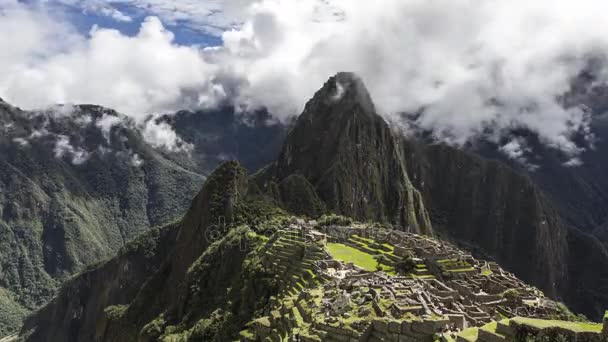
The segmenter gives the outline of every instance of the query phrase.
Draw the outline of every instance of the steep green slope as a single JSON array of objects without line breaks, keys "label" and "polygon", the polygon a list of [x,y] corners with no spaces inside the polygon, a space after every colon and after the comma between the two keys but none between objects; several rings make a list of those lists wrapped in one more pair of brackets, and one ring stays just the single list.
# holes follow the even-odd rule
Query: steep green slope
[{"label": "steep green slope", "polygon": [[[24,329],[30,340],[58,340],[67,341],[100,340],[133,341],[141,334],[143,341],[153,337],[158,329],[164,330],[167,325],[177,325],[170,330],[182,331],[186,325],[177,326],[182,322],[192,324],[204,319],[210,320],[199,324],[218,325],[213,319],[222,320],[227,318],[215,312],[227,304],[224,296],[235,296],[225,292],[227,287],[238,294],[242,286],[239,281],[255,280],[250,277],[239,277],[239,273],[247,269],[242,263],[250,248],[256,248],[255,236],[248,235],[245,228],[227,230],[240,216],[242,210],[241,201],[247,190],[246,171],[237,163],[225,163],[209,177],[184,219],[178,223],[147,234],[130,244],[115,258],[92,270],[69,281],[63,288],[58,297],[29,320]],[[254,285],[261,291],[269,291],[272,287],[256,281]],[[242,248],[239,241],[250,236],[253,241]],[[244,302],[255,300],[260,297],[248,295],[243,297]]]},{"label": "steep green slope", "polygon": [[[0,286],[3,290],[3,308],[16,308],[5,313],[0,321],[0,333],[18,329],[17,321],[22,314],[41,305],[51,298],[61,281],[90,264],[111,256],[125,243],[150,228],[179,217],[204,179],[201,175],[183,168],[148,146],[130,123],[114,112],[100,107],[84,106],[71,108],[70,116],[59,113],[29,113],[4,104],[0,108],[0,235]],[[116,120],[116,125],[104,129],[101,123],[107,120]]]}]

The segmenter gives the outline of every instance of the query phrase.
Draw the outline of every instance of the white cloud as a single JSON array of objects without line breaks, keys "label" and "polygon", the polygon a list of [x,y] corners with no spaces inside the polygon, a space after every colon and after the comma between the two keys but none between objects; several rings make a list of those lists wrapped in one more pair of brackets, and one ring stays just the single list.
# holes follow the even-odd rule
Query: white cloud
[{"label": "white cloud", "polygon": [[531,171],[537,170],[539,166],[530,162],[526,156],[533,151],[526,145],[526,141],[522,138],[512,138],[508,143],[500,147],[499,150],[503,153],[509,158],[515,161],[524,167]]},{"label": "white cloud", "polygon": [[572,158],[563,164],[564,166],[569,167],[577,167],[583,165],[583,163],[581,159],[576,157],[574,158]]},{"label": "white cloud", "polygon": [[145,140],[149,142],[154,147],[163,147],[170,151],[191,151],[193,146],[181,140],[168,124],[165,122],[158,122],[153,119],[146,121],[142,132]]},{"label": "white cloud", "polygon": [[124,121],[123,118],[113,115],[103,114],[102,118],[98,120],[95,124],[101,131],[104,137],[109,144],[110,141],[110,135],[112,128]]},{"label": "white cloud", "polygon": [[421,127],[433,130],[440,139],[459,145],[491,128],[498,135],[513,127],[526,127],[539,134],[542,141],[571,155],[582,152],[572,141],[573,133],[586,130],[590,121],[589,114],[579,108],[563,108],[556,99],[568,90],[571,79],[584,68],[589,57],[604,57],[608,49],[607,23],[601,18],[608,8],[608,3],[589,0],[576,1],[551,1],[451,0],[421,1],[386,0],[374,3],[342,0],[330,1],[340,14],[333,20],[317,21],[319,2],[307,0],[296,3],[285,1],[264,1],[254,8],[251,16],[242,29],[224,33],[225,45],[218,58],[247,80],[248,87],[240,93],[252,102],[268,105],[276,112],[297,112],[306,100],[330,74],[340,70],[354,71],[362,76],[379,108],[388,118],[398,111],[413,112],[425,108],[417,123]]},{"label": "white cloud", "polygon": [[136,153],[135,153],[131,155],[131,165],[134,167],[140,167],[144,162],[142,158]]},{"label": "white cloud", "polygon": [[61,158],[68,157],[72,164],[77,165],[81,165],[85,163],[90,157],[90,153],[83,149],[76,147],[72,146],[70,142],[69,137],[64,135],[56,135],[57,139],[55,143],[54,149],[54,153],[56,158]]},{"label": "white cloud", "polygon": [[[162,112],[179,108],[182,97],[194,89],[202,94],[206,93],[217,67],[206,63],[198,49],[174,45],[172,33],[166,31],[158,19],[151,17],[144,21],[138,34],[133,37],[124,36],[116,30],[93,28],[88,39],[79,36],[76,44],[43,58],[36,58],[38,51],[36,44],[62,37],[62,32],[71,32],[63,27],[57,35],[37,32],[23,52],[7,58],[5,63],[0,64],[0,72],[7,77],[0,81],[0,93],[9,101],[30,109],[47,106],[56,103],[92,103],[114,108],[141,120],[151,113]],[[0,32],[11,30],[15,31],[17,26],[38,28],[37,16],[16,19],[22,24],[3,29],[6,24],[3,17],[0,21]],[[12,40],[2,46],[16,45]],[[215,100],[207,96],[204,100],[211,102]],[[201,105],[196,97],[193,104]],[[2,35],[0,45],[7,35]]]},{"label": "white cloud", "polygon": [[29,146],[29,143],[26,139],[22,138],[18,138],[20,137],[12,139],[14,140],[12,141],[18,144],[18,145],[22,147]]},{"label": "white cloud", "polygon": [[[43,13],[14,4],[12,10],[1,13],[0,32],[24,32],[17,35],[0,35],[0,45],[16,47],[0,57],[0,96],[21,106],[36,107],[58,102],[88,102],[115,108],[142,123],[147,114],[174,110],[182,107],[212,105],[225,96],[250,106],[265,105],[282,118],[301,112],[305,102],[329,76],[339,71],[355,71],[365,81],[380,111],[389,119],[398,120],[394,113],[425,109],[418,119],[417,125],[434,131],[438,138],[459,145],[490,129],[497,136],[514,127],[526,127],[538,134],[542,142],[563,151],[572,159],[582,151],[572,139],[574,132],[588,131],[589,114],[580,108],[563,108],[556,99],[568,90],[570,80],[580,72],[590,57],[604,58],[608,50],[608,23],[603,17],[608,10],[608,2],[592,0],[535,0],[381,0],[374,2],[343,0],[259,0],[211,1],[115,0],[107,3],[133,6],[155,14],[167,23],[201,25],[219,29],[235,27],[222,34],[223,46],[205,50],[177,45],[158,19],[148,17],[135,37],[128,37],[114,30],[94,28],[89,37],[75,35],[68,25],[55,22]],[[154,126],[148,128],[148,138],[169,141],[174,137]]]}]

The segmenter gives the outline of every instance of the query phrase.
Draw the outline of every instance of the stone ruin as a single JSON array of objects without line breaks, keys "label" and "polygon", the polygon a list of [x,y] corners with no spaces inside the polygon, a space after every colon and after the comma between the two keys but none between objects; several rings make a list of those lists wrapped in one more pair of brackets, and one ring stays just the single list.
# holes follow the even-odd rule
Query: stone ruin
[{"label": "stone ruin", "polygon": [[[402,258],[410,258],[417,266],[410,274],[390,275],[381,271],[370,272],[352,263],[347,263],[328,258],[311,262],[315,273],[324,282],[317,287],[304,290],[290,300],[279,302],[277,312],[281,312],[288,317],[295,317],[291,310],[296,310],[302,318],[303,324],[323,338],[341,341],[395,340],[404,341],[432,341],[439,336],[450,336],[470,327],[480,327],[490,322],[518,316],[545,319],[557,319],[562,313],[558,305],[539,290],[526,284],[494,263],[475,259],[472,255],[449,244],[423,236],[396,231],[384,232],[380,239],[367,229],[359,227],[316,227],[313,222],[289,227],[311,245],[325,246],[328,241],[344,243],[368,253],[370,246],[377,248],[388,245],[391,252],[387,264],[395,263]],[[286,326],[293,323],[286,323],[271,315],[268,320],[254,321],[252,328],[264,334],[268,333],[268,323]],[[300,341],[309,341],[305,334],[298,337]],[[370,244],[366,247],[361,241],[366,241]]]}]

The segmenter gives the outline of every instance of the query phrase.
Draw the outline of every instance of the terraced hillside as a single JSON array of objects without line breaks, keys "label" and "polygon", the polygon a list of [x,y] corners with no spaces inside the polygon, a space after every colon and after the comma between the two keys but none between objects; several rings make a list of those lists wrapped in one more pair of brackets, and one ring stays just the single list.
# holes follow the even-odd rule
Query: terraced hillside
[{"label": "terraced hillside", "polygon": [[262,258],[264,267],[273,270],[278,280],[278,283],[281,289],[280,295],[295,295],[308,288],[313,288],[324,283],[329,278],[321,274],[317,274],[314,270],[314,263],[328,258],[326,251],[317,245],[306,242],[305,238],[295,230],[280,230],[268,244]]},{"label": "terraced hillside", "polygon": [[512,319],[506,319],[489,323],[479,328],[470,328],[458,334],[455,339],[450,337],[442,340],[448,342],[495,342],[542,341],[575,341],[598,342],[606,341],[607,335],[602,332],[605,326],[608,327],[607,323],[602,324],[579,322],[573,322],[553,320],[543,320],[528,318],[517,317]]},{"label": "terraced hillside", "polygon": [[602,324],[592,323],[572,314],[561,304],[546,298],[541,291],[525,284],[495,264],[478,260],[451,245],[423,236],[374,228],[370,225],[354,223],[348,226],[324,226],[315,221],[294,220],[288,230],[280,230],[266,245],[264,254],[276,261],[268,261],[268,270],[279,278],[280,290],[271,304],[269,315],[256,318],[247,324],[247,329],[240,332],[241,341],[266,341],[292,339],[303,341],[488,341],[533,341],[544,336],[567,338],[562,341],[586,341],[603,341]]}]

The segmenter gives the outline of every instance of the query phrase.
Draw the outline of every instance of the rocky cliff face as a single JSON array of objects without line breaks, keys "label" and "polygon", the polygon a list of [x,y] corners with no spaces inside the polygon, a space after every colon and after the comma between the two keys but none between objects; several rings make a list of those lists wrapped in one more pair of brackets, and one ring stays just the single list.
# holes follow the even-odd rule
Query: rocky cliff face
[{"label": "rocky cliff face", "polygon": [[[582,157],[584,165],[577,167],[567,167],[563,165],[564,159],[560,154],[541,145],[532,134],[525,134],[536,159],[532,161],[540,167],[531,172],[505,159],[497,153],[496,146],[489,144],[483,147],[482,154],[512,164],[541,188],[555,208],[555,217],[562,217],[562,226],[566,225],[568,229],[560,229],[561,244],[567,246],[566,252],[560,260],[562,268],[566,268],[564,277],[555,279],[557,292],[572,308],[598,320],[603,314],[603,308],[608,302],[604,289],[608,276],[605,272],[608,259],[608,252],[607,248],[608,234],[605,211],[608,188],[604,175],[606,159],[602,154],[608,146],[603,140],[598,140],[595,150],[585,152]],[[594,127],[600,127],[602,118],[594,123]],[[599,136],[608,136],[595,128]]]},{"label": "rocky cliff face", "polygon": [[[300,175],[308,181],[326,208],[330,211],[363,220],[371,220],[390,223],[414,232],[432,234],[432,227],[419,192],[412,184],[406,170],[406,161],[402,154],[397,140],[384,120],[377,114],[369,93],[359,78],[352,73],[339,73],[325,84],[307,104],[303,112],[288,135],[277,162],[270,172],[273,179],[279,184],[293,175]],[[291,187],[282,186],[280,190],[283,198],[291,191]],[[263,187],[269,187],[267,178]]]},{"label": "rocky cliff face", "polygon": [[552,296],[558,295],[560,284],[567,276],[566,264],[568,249],[566,238],[567,230],[556,211],[538,188],[526,177],[518,174],[505,165],[495,161],[488,161],[471,154],[446,146],[418,144],[413,140],[404,145],[410,164],[409,171],[414,182],[422,192],[436,230],[448,238],[454,239],[469,245],[469,247],[494,258],[505,267],[529,282],[535,284]]}]

